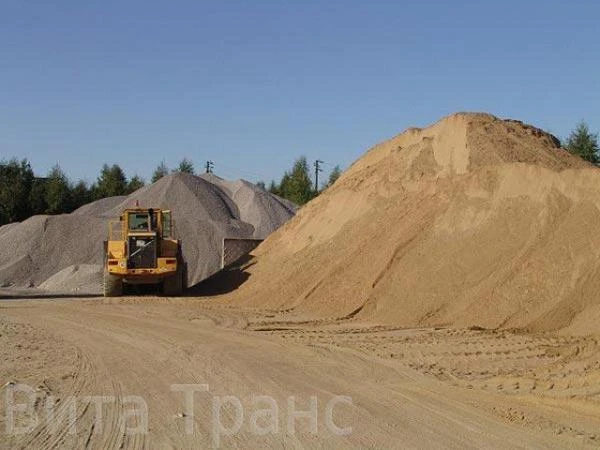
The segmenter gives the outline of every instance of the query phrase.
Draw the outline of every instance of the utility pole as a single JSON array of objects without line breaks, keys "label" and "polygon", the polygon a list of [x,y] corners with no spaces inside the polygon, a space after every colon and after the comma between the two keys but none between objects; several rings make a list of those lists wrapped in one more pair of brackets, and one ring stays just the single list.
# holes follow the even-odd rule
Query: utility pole
[{"label": "utility pole", "polygon": [[213,173],[214,166],[214,162],[213,162],[209,160],[207,161],[206,162],[206,166],[205,166],[207,175],[208,174]]},{"label": "utility pole", "polygon": [[314,164],[315,168],[315,193],[318,194],[319,192],[319,185],[318,181],[319,179],[319,172],[321,172],[324,170],[321,168],[321,164],[324,164],[324,161],[318,160],[316,160]]}]

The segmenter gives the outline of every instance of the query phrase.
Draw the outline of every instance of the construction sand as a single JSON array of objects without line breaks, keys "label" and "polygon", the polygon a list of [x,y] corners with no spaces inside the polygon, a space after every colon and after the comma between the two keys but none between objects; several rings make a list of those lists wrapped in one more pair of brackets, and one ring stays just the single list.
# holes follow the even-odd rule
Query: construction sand
[{"label": "construction sand", "polygon": [[[35,413],[40,419],[32,432],[12,435],[5,432],[10,422],[5,401],[0,402],[0,448],[214,448],[217,436],[221,448],[594,448],[600,441],[598,340],[584,338],[527,335],[503,331],[456,329],[402,329],[350,321],[286,322],[286,314],[273,311],[248,312],[190,298],[125,297],[116,299],[0,301],[0,381],[22,383],[36,390]],[[242,404],[243,420],[239,431],[215,436],[213,397],[235,396]],[[128,395],[145,399],[149,419],[147,433],[127,434],[122,427]],[[251,424],[255,414],[272,404],[254,402],[255,396],[267,396],[275,402],[278,426],[265,434],[257,433]],[[49,399],[76,400],[76,433],[71,433],[66,420],[44,414]],[[298,418],[294,433],[288,430],[290,396],[295,399],[296,411],[310,411],[310,398],[317,398],[317,433],[312,433],[308,418]],[[172,392],[172,385],[207,386],[209,392],[196,392],[193,417],[187,413],[182,392]],[[353,428],[349,434],[334,434],[327,424],[327,404],[336,395],[352,399],[350,404],[341,403],[333,409],[334,424]],[[108,398],[102,409],[102,427],[98,426],[95,406],[91,399],[100,394]],[[223,425],[230,428],[238,414],[236,408],[222,407]],[[28,414],[16,412],[17,425],[27,425]],[[195,432],[186,432],[187,417],[191,417]],[[262,416],[259,423],[270,424],[269,417]]]},{"label": "construction sand", "polygon": [[34,216],[19,224],[11,224],[0,228],[0,285],[33,286],[56,291],[99,292],[103,254],[103,241],[107,239],[108,221],[117,219],[123,209],[135,206],[136,202],[145,207],[172,209],[176,237],[182,240],[184,256],[188,264],[188,284],[193,285],[208,277],[220,269],[223,237],[263,239],[294,215],[295,206],[245,181],[229,182],[214,176],[208,178],[185,174],[172,174],[125,197],[114,197],[100,200],[84,206],[70,214],[54,216]]},{"label": "construction sand", "polygon": [[360,158],[332,187],[299,211],[298,215],[266,240],[254,253],[257,261],[248,271],[250,280],[228,301],[240,305],[283,310],[302,318],[351,318],[401,326],[474,326],[566,331],[575,334],[600,333],[600,203],[600,170],[560,149],[556,139],[542,131],[516,121],[503,121],[488,114],[454,114],[425,129],[411,129],[377,146]]}]

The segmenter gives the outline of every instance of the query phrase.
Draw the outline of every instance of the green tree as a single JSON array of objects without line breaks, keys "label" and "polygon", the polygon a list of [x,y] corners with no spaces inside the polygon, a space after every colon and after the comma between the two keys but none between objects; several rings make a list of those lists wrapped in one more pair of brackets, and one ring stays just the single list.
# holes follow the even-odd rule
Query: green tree
[{"label": "green tree", "polygon": [[332,170],[329,176],[329,178],[326,187],[329,187],[333,185],[341,175],[342,171],[339,165],[336,165]]},{"label": "green tree", "polygon": [[30,214],[34,215],[39,214],[43,214],[47,211],[48,206],[46,202],[46,192],[47,178],[43,178],[35,177],[33,180],[32,187],[30,192],[28,201],[30,208]]},{"label": "green tree", "polygon": [[290,186],[291,182],[291,177],[290,173],[286,171],[282,177],[280,182],[277,187],[278,193],[278,195],[282,197],[287,198],[291,195],[291,190]]},{"label": "green tree", "polygon": [[193,162],[190,160],[186,158],[184,158],[179,164],[175,172],[193,174],[195,173],[194,168]]},{"label": "green tree", "polygon": [[312,199],[315,195],[310,175],[309,166],[306,157],[303,156],[296,160],[291,171],[285,173],[280,184],[279,188],[281,196],[299,205],[303,205]]},{"label": "green tree", "polygon": [[598,134],[591,133],[587,124],[585,121],[581,121],[577,126],[575,130],[572,131],[567,140],[566,147],[569,152],[573,153],[590,162],[596,164],[600,161],[599,155]]},{"label": "green tree", "polygon": [[256,186],[264,190],[266,190],[266,185],[264,181],[260,180],[261,181],[256,182]]},{"label": "green tree", "polygon": [[30,216],[32,212],[29,201],[34,181],[34,175],[29,162],[25,159],[19,161],[15,158],[7,162],[0,162],[0,224],[4,224],[23,220]]},{"label": "green tree", "polygon": [[72,204],[73,210],[78,208],[86,204],[91,202],[93,199],[92,194],[92,190],[84,180],[79,180],[72,188]]},{"label": "green tree", "polygon": [[103,198],[115,196],[124,195],[127,193],[127,181],[124,171],[116,164],[110,166],[104,164],[96,184],[95,195],[96,198]]},{"label": "green tree", "polygon": [[157,181],[165,176],[169,174],[169,169],[164,160],[156,167],[152,176],[151,181],[153,183]]},{"label": "green tree", "polygon": [[277,184],[274,180],[272,180],[269,185],[268,190],[267,188],[268,192],[269,192],[273,194],[278,195],[280,194],[280,190],[278,185]]},{"label": "green tree", "polygon": [[70,212],[73,206],[71,188],[69,181],[67,177],[58,164],[50,170],[46,180],[44,197],[46,205],[46,214],[60,214]]},{"label": "green tree", "polygon": [[145,182],[142,178],[137,175],[134,175],[129,181],[127,187],[127,193],[131,193],[145,186]]}]

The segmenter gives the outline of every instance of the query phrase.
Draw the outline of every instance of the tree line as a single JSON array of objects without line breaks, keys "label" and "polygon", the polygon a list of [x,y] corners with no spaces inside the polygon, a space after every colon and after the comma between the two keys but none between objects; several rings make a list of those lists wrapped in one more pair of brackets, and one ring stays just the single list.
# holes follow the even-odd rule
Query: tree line
[{"label": "tree line", "polygon": [[[128,195],[144,186],[147,182],[137,174],[129,178],[118,164],[104,164],[96,181],[90,184],[83,180],[72,182],[58,165],[54,166],[45,177],[36,177],[28,159],[19,160],[14,158],[7,161],[0,161],[0,225],[22,221],[36,214],[56,214],[69,213],[86,204],[107,197]],[[292,169],[285,173],[280,183],[272,182],[268,189],[273,193],[280,195],[298,204],[304,204],[316,195],[310,176],[307,160],[302,156],[294,164]],[[154,170],[151,179],[152,184],[170,173],[177,172],[195,174],[195,169],[192,161],[185,157],[175,169],[170,169],[163,160]],[[341,172],[337,166],[331,174],[329,183],[333,182]],[[256,184],[267,189],[263,181]]]},{"label": "tree line", "polygon": [[[96,181],[90,184],[83,180],[72,182],[58,165],[54,166],[45,177],[36,177],[30,163],[27,159],[19,160],[14,158],[7,161],[0,161],[0,225],[24,220],[36,214],[54,214],[69,213],[82,206],[93,201],[108,197],[127,195],[139,189],[145,185],[145,180],[137,174],[128,179],[122,168],[117,164],[110,165],[104,164]],[[155,181],[171,172],[163,162],[155,169],[152,180]],[[183,159],[177,168],[172,171],[179,171],[193,173],[193,164],[187,159]]]},{"label": "tree line", "polygon": [[299,205],[303,205],[314,198],[324,189],[332,185],[338,179],[342,172],[339,164],[333,168],[330,174],[327,182],[320,186],[316,186],[316,179],[313,183],[313,175],[306,157],[302,156],[295,161],[291,169],[285,172],[279,182],[272,180],[268,186],[261,180],[257,184],[266,190]]}]

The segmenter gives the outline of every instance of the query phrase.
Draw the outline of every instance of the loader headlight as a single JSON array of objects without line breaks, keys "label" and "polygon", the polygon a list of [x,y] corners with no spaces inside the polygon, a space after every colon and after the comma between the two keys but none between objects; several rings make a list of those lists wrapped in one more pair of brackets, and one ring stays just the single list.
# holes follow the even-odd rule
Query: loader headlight
[{"label": "loader headlight", "polygon": [[124,269],[125,267],[126,269],[126,265],[125,261],[122,261],[119,263],[119,267]]}]

